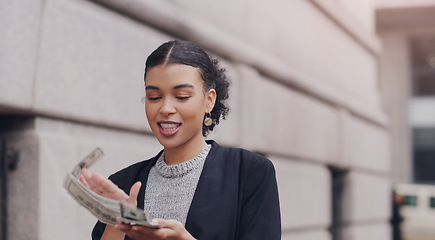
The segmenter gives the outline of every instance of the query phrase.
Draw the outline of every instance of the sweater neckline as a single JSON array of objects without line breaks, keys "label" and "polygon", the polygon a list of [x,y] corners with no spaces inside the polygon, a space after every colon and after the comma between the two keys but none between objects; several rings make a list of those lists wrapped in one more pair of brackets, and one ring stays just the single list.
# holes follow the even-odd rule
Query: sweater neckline
[{"label": "sweater neckline", "polygon": [[208,154],[211,148],[211,144],[207,144],[207,146],[201,150],[201,151],[197,156],[190,160],[185,162],[174,165],[167,165],[165,161],[164,162],[165,156],[164,152],[161,154],[157,161],[155,165],[155,167],[157,171],[162,177],[169,178],[176,178],[181,177],[193,170],[203,165]]}]

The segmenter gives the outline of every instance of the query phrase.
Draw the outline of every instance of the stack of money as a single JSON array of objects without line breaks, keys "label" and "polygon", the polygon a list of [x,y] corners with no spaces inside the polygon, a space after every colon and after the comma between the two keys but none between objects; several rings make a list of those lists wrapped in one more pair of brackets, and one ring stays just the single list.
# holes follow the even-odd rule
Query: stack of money
[{"label": "stack of money", "polygon": [[100,148],[97,148],[75,166],[71,173],[67,173],[63,182],[63,186],[68,192],[80,205],[84,207],[102,222],[107,224],[114,225],[121,223],[142,225],[155,228],[161,227],[160,226],[152,223],[144,211],[121,201],[111,199],[98,195],[80,182],[79,177],[80,177],[82,168],[88,168],[98,160],[103,157],[104,153]]}]

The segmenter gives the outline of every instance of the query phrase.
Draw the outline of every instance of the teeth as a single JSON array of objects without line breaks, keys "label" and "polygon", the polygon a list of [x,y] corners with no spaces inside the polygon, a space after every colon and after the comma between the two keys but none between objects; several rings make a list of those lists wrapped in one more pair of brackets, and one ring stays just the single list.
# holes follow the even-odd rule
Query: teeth
[{"label": "teeth", "polygon": [[176,129],[179,125],[179,124],[166,123],[162,123],[160,124],[163,129],[167,131],[171,131]]}]

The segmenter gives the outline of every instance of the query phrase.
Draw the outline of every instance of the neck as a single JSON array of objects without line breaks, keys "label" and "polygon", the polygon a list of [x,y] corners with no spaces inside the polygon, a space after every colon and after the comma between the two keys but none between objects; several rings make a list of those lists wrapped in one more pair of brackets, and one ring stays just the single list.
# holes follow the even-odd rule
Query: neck
[{"label": "neck", "polygon": [[200,140],[188,143],[188,144],[180,146],[173,148],[164,148],[165,154],[165,161],[167,165],[174,165],[182,163],[190,160],[197,156],[206,146],[207,144],[203,138],[200,139]]}]

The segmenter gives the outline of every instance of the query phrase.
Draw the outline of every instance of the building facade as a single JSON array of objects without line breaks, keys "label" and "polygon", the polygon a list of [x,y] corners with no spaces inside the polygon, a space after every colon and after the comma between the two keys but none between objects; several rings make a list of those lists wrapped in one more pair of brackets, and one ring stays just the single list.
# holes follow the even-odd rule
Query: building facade
[{"label": "building facade", "polygon": [[384,107],[390,117],[390,132],[393,164],[392,165],[392,180],[398,193],[404,196],[404,206],[402,206],[401,213],[404,218],[402,226],[405,239],[435,239],[435,233],[433,227],[435,220],[435,191],[433,186],[435,182],[435,92],[435,24],[435,0],[422,0],[410,1],[404,0],[394,1],[382,0],[377,2],[376,22],[378,35],[382,41],[383,49],[380,61],[380,83]]},{"label": "building facade", "polygon": [[383,53],[380,62],[380,81],[383,94],[385,107],[391,116],[391,131],[393,139],[393,156],[397,164],[393,165],[394,181],[404,183],[412,183],[434,184],[435,178],[429,170],[435,167],[430,159],[435,159],[435,116],[434,112],[435,106],[435,33],[435,1],[383,1],[377,3],[377,31],[383,43]]},{"label": "building facade", "polygon": [[176,38],[191,40],[200,44],[221,61],[232,80],[230,114],[209,137],[226,146],[242,147],[260,153],[272,160],[276,168],[280,194],[283,240],[358,240],[362,239],[383,240],[390,238],[391,145],[390,121],[384,107],[380,86],[380,60],[383,52],[375,23],[376,5],[375,1],[314,0],[280,1],[221,1],[61,0],[18,0],[0,2],[0,134],[6,146],[19,153],[19,160],[2,181],[8,187],[1,200],[7,204],[7,210],[2,212],[2,217],[7,223],[2,230],[11,239],[87,239],[96,219],[77,204],[62,187],[63,177],[79,160],[96,147],[102,147],[106,156],[91,169],[106,176],[132,163],[154,156],[161,148],[147,125],[143,107],[143,69],[146,56],[163,42]]}]

